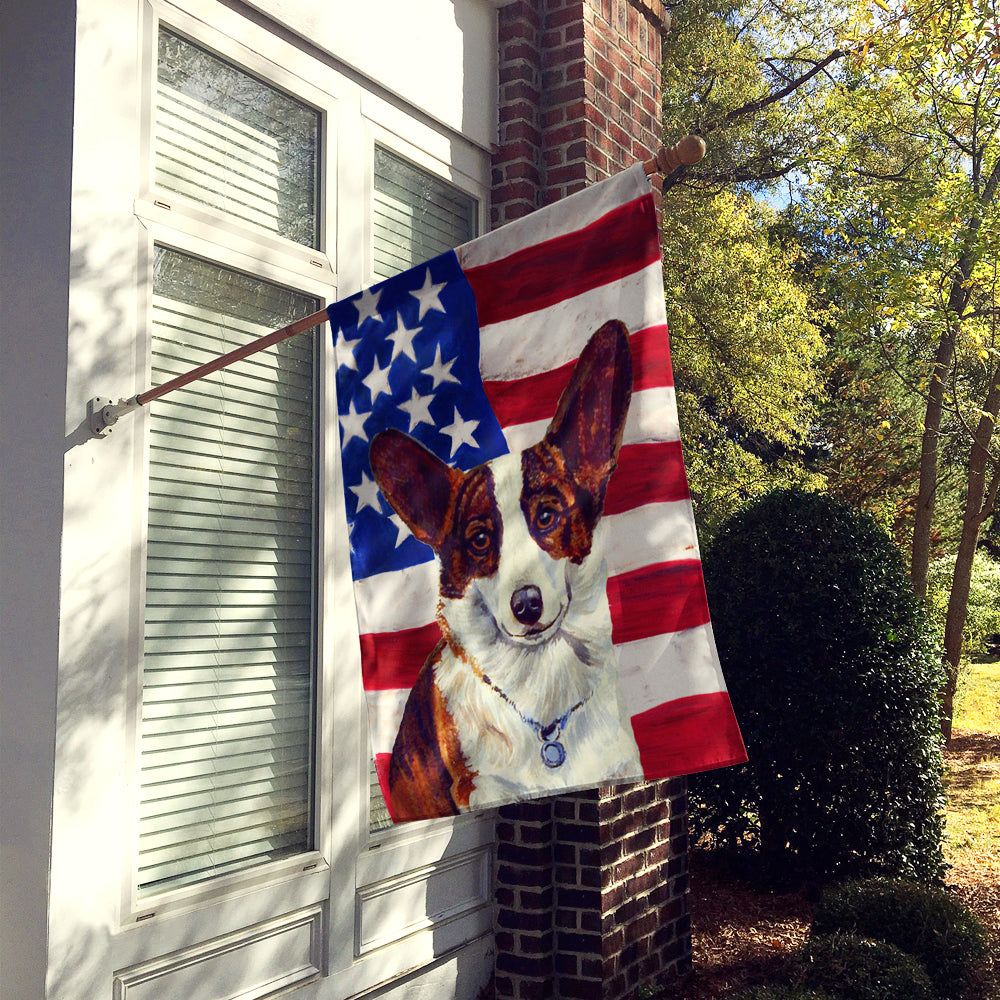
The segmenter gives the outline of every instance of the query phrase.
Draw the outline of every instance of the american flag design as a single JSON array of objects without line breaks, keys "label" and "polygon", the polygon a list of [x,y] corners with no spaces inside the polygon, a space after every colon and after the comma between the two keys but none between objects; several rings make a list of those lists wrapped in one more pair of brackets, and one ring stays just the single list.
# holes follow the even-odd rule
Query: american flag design
[{"label": "american flag design", "polygon": [[638,166],[328,307],[335,345],[341,453],[363,674],[375,761],[384,793],[389,758],[410,688],[441,634],[436,621],[438,572],[433,551],[413,536],[378,490],[368,457],[370,440],[390,426],[413,436],[448,464],[466,471],[508,451],[519,451],[541,440],[574,365],[590,335],[608,319],[620,319],[631,333],[633,394],[617,468],[608,487],[603,516],[612,630],[620,683],[640,753],[643,779],[651,780],[725,766],[746,760],[712,635],[676,413],[655,209],[647,178]]}]

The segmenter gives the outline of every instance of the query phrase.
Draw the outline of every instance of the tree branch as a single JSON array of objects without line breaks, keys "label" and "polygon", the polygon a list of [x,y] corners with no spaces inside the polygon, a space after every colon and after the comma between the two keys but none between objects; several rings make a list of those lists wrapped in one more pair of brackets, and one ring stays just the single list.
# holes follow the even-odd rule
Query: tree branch
[{"label": "tree branch", "polygon": [[756,113],[771,105],[780,101],[821,72],[834,62],[847,55],[847,50],[835,49],[808,71],[777,91],[728,112],[719,122],[701,128],[701,134],[706,134],[739,118]]}]

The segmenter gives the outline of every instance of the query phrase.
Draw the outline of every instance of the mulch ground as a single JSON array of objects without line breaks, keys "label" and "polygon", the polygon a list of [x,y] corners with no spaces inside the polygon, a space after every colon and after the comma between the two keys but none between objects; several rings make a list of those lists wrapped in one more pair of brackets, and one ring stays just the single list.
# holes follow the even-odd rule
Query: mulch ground
[{"label": "mulch ground", "polygon": [[[693,850],[690,855],[691,879],[690,905],[693,943],[693,972],[661,994],[664,1000],[723,1000],[743,988],[774,981],[788,956],[806,941],[812,914],[811,892],[806,889],[791,892],[771,891],[748,885],[732,875],[712,851]],[[991,954],[972,982],[968,1000],[1000,1000],[1000,857],[990,855],[969,857],[951,868],[945,882],[981,918],[991,937]],[[980,734],[956,734],[945,754],[949,767],[958,770],[983,755],[1000,758],[1000,748],[995,737],[984,744]]]}]

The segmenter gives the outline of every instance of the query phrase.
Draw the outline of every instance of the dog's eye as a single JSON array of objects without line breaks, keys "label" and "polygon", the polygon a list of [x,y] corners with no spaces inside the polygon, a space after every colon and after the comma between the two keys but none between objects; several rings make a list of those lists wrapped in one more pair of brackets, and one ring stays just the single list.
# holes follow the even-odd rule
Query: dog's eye
[{"label": "dog's eye", "polygon": [[492,541],[490,532],[484,527],[479,527],[471,532],[467,538],[467,543],[472,552],[477,555],[482,555],[488,552]]},{"label": "dog's eye", "polygon": [[559,512],[555,507],[547,505],[542,505],[537,510],[535,516],[535,524],[538,529],[543,532],[551,530],[557,523],[559,516]]}]

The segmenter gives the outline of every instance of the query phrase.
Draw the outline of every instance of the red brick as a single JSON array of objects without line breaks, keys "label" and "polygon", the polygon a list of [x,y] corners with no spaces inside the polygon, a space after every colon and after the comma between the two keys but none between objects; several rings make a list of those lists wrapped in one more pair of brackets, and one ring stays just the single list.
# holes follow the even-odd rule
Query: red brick
[{"label": "red brick", "polygon": [[572,977],[565,977],[560,979],[559,988],[559,995],[570,1000],[602,1000],[605,996],[603,985],[599,980],[595,980]]},{"label": "red brick", "polygon": [[569,163],[564,166],[555,168],[546,174],[546,178],[550,184],[570,184],[574,181],[587,178],[586,163],[580,162],[576,163]]},{"label": "red brick", "polygon": [[534,128],[537,121],[537,108],[535,104],[521,100],[516,102],[501,105],[498,112],[498,120],[503,133],[503,126],[510,122],[523,121],[528,123]]},{"label": "red brick", "polygon": [[555,971],[562,976],[577,976],[579,969],[580,957],[572,953],[556,953],[554,961]]},{"label": "red brick", "polygon": [[497,875],[499,883],[507,885],[520,886],[542,887],[546,885],[551,877],[551,871],[546,868],[529,868],[512,865],[499,865]]},{"label": "red brick", "polygon": [[521,933],[518,937],[517,949],[523,954],[528,955],[551,956],[553,949],[554,932],[550,929],[544,933],[536,935]]},{"label": "red brick", "polygon": [[541,64],[544,71],[558,67],[565,67],[572,63],[584,60],[585,56],[585,47],[583,38],[560,40],[550,39],[552,44],[545,44],[544,39],[541,48]]},{"label": "red brick", "polygon": [[[508,142],[499,147],[493,157],[493,167],[521,160],[534,162],[538,149],[537,144],[522,139]],[[520,836],[513,824],[503,824],[505,827],[509,825],[513,830],[510,839],[515,839]]]},{"label": "red brick", "polygon": [[600,935],[560,930],[556,935],[556,943],[558,950],[563,951],[598,955],[602,953],[602,940]]},{"label": "red brick", "polygon": [[548,931],[551,927],[551,917],[548,911],[536,911],[528,912],[502,908],[496,912],[496,923],[498,927],[508,930],[539,932]]},{"label": "red brick", "polygon": [[553,889],[549,887],[541,890],[522,889],[518,891],[518,904],[524,911],[539,910],[547,911],[551,909],[553,900]]},{"label": "red brick", "polygon": [[501,103],[525,102],[528,106],[529,117],[537,117],[540,99],[540,91],[528,80],[514,80],[502,87]]},{"label": "red brick", "polygon": [[540,979],[548,979],[551,975],[551,962],[548,956],[536,956],[530,957],[518,955],[507,952],[498,952],[495,961],[495,968],[501,972]]},{"label": "red brick", "polygon": [[522,121],[514,121],[505,125],[501,130],[502,139],[506,142],[524,140],[537,145],[541,139],[541,134],[537,128],[528,122]]},{"label": "red brick", "polygon": [[500,60],[501,64],[509,64],[519,61],[523,61],[534,65],[537,59],[537,50],[534,44],[521,38],[516,38],[501,44]]},{"label": "red brick", "polygon": [[578,2],[574,2],[561,9],[555,9],[551,10],[546,19],[546,27],[551,28],[559,26],[582,23],[583,18],[583,4]]}]

